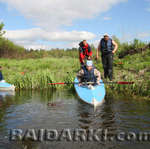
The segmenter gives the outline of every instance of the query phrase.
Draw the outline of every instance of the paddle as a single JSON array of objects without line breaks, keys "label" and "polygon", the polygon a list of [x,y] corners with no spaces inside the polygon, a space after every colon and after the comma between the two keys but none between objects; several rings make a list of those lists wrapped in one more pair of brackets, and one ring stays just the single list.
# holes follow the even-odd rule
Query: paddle
[{"label": "paddle", "polygon": [[[133,82],[128,82],[121,81],[117,82],[101,82],[99,83],[110,84],[114,84],[127,85],[131,85],[135,83]],[[80,84],[77,82],[64,82],[62,83],[47,83],[50,85],[62,85],[75,84]],[[94,84],[94,82],[84,82],[81,84]]]}]

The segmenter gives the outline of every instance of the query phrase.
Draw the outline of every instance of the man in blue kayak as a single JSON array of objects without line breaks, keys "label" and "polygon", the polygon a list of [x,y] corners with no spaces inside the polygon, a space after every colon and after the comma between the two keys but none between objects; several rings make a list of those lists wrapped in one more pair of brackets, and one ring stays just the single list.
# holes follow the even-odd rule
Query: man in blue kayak
[{"label": "man in blue kayak", "polygon": [[118,46],[116,42],[110,38],[108,34],[104,34],[104,38],[102,38],[97,49],[97,54],[96,59],[98,59],[99,55],[99,51],[101,51],[102,62],[104,71],[104,78],[107,79],[107,76],[111,82],[113,78],[113,56],[117,50],[118,48]]},{"label": "man in blue kayak", "polygon": [[99,71],[93,66],[93,62],[91,60],[87,60],[86,65],[85,67],[81,67],[83,68],[78,72],[77,77],[79,82],[79,86],[81,86],[84,81],[84,83],[89,82],[93,82],[95,86],[96,85],[100,85],[101,76]]}]

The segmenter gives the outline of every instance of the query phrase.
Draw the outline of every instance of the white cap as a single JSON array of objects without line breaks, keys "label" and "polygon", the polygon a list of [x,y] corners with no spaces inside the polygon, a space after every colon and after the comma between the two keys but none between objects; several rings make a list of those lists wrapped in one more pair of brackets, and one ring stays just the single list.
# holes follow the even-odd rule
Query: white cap
[{"label": "white cap", "polygon": [[106,33],[105,32],[104,37],[107,36],[109,37],[109,35],[110,34]]},{"label": "white cap", "polygon": [[86,66],[90,66],[88,67],[93,66],[93,62],[91,60],[87,60],[86,65]]}]

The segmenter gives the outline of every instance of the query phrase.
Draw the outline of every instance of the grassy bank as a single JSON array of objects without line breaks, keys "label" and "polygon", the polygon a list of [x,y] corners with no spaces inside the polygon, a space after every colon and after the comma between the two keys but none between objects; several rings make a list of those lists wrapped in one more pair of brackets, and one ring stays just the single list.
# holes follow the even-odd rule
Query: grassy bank
[{"label": "grassy bank", "polygon": [[[24,60],[8,59],[0,59],[0,63],[3,67],[3,73],[6,81],[10,83],[15,85],[18,90],[21,89],[47,89],[52,87],[58,89],[62,89],[67,88],[72,90],[73,86],[66,86],[62,85],[52,86],[48,85],[48,83],[53,82],[69,82],[73,81],[80,66],[78,59],[79,58],[63,57],[61,58],[53,58],[31,59]],[[133,85],[106,85],[106,88],[108,92],[115,92],[113,91],[121,92],[126,94],[135,95],[146,96],[150,96],[150,64],[149,66],[150,58],[150,51],[147,50],[147,51],[142,54],[136,54],[132,56],[127,56],[123,59],[118,59],[117,54],[114,58],[114,77],[115,77],[114,81],[133,81],[136,83]],[[100,59],[97,64],[95,61],[95,66],[99,69],[102,74],[103,74],[102,64]]]},{"label": "grassy bank", "polygon": [[[3,71],[4,77],[6,81],[15,85],[17,89],[46,89],[51,87],[48,83],[53,82],[63,82],[68,79],[68,75],[72,76],[72,79],[74,76],[76,71],[79,67],[78,59],[66,58],[45,58],[41,59],[29,59],[25,60],[5,59],[0,59],[0,63],[3,67]],[[62,86],[53,86],[53,87],[58,88],[62,88]]]},{"label": "grassy bank", "polygon": [[[56,82],[73,82],[77,72],[80,68],[78,57],[78,49],[74,48],[63,50],[65,49],[54,49],[48,50],[40,49],[34,50],[32,49],[28,50],[21,46],[19,46],[4,37],[5,31],[3,31],[4,24],[2,22],[0,25],[0,64],[3,68],[3,72],[5,80],[10,83],[15,85],[18,90],[22,89],[25,90],[39,90],[52,88],[59,89],[73,89],[73,85],[63,85],[51,86],[47,83]],[[150,49],[148,49],[150,44],[141,41],[137,39],[133,40],[133,42],[127,43],[129,42],[121,43],[117,37],[113,36],[113,40],[115,40],[118,44],[119,48],[117,52],[114,57],[114,81],[133,81],[136,83],[133,85],[116,85],[118,84],[110,85],[106,84],[107,92],[121,92],[125,94],[144,96],[150,96]],[[101,74],[103,74],[102,64],[100,58],[98,62],[99,63],[95,62],[95,66],[100,70]],[[94,57],[96,54],[96,48],[92,45],[91,45]],[[121,55],[122,59],[117,58]]]}]

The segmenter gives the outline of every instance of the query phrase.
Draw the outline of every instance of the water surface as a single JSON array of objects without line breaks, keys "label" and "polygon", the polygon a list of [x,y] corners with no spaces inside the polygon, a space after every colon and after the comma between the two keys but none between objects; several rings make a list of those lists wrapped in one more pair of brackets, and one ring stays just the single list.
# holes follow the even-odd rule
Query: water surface
[{"label": "water surface", "polygon": [[93,107],[83,102],[77,97],[75,92],[63,91],[54,91],[51,90],[47,91],[39,92],[25,91],[13,93],[8,93],[0,92],[0,149],[49,149],[53,148],[66,149],[75,149],[79,148],[84,149],[100,149],[134,149],[132,148],[143,149],[141,148],[149,149],[150,141],[150,137],[148,141],[120,141],[115,139],[112,141],[109,140],[105,141],[68,141],[64,140],[60,141],[45,141],[41,142],[35,141],[10,141],[9,138],[10,129],[23,129],[21,130],[34,129],[38,130],[41,129],[55,129],[60,131],[64,129],[68,129],[72,130],[77,129],[98,129],[109,130],[109,135],[117,134],[122,131],[127,133],[131,132],[135,132],[137,134],[140,132],[150,132],[150,101],[145,100],[141,99],[133,99],[126,96],[107,95],[103,104],[94,111]]}]

